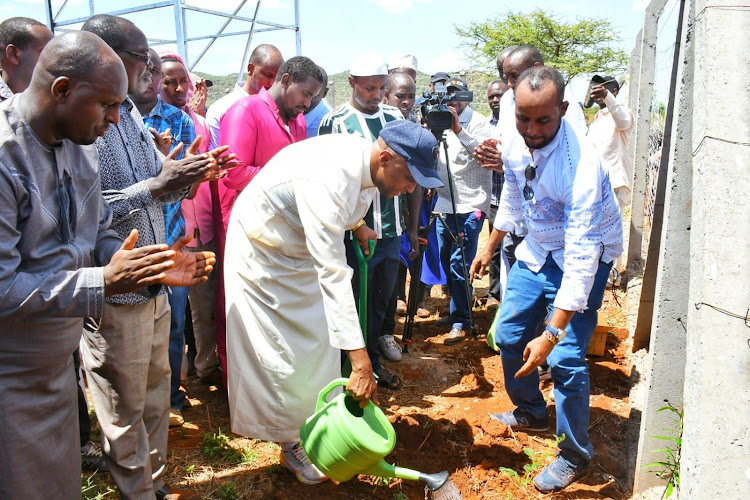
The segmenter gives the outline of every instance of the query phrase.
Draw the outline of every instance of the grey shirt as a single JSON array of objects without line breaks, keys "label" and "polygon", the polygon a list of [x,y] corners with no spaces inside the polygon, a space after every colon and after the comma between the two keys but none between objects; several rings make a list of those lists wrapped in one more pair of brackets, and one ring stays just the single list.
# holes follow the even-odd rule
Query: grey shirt
[{"label": "grey shirt", "polygon": [[[108,230],[112,213],[102,196],[97,164],[97,154],[94,146],[79,146],[65,139],[60,146],[52,147],[43,144],[24,120],[19,109],[19,95],[0,104],[0,298],[0,317],[4,318],[0,338],[0,353],[59,353],[68,357],[79,342],[83,316],[102,316],[104,300],[104,277],[102,268],[119,248],[123,241],[113,232]],[[66,178],[72,207],[67,213],[62,207],[59,187],[65,184]],[[71,228],[66,239],[61,233],[61,226],[66,216]]]},{"label": "grey shirt", "polygon": [[[157,175],[161,169],[163,156],[158,153],[152,139],[147,132],[140,114],[130,99],[126,98],[120,107],[120,120],[118,124],[113,124],[105,135],[97,140],[95,145],[99,154],[101,182],[103,194],[113,211],[112,229],[124,239],[133,228],[140,231],[136,247],[165,243],[165,231],[162,204],[171,203],[181,200],[187,192],[172,193],[154,200],[145,180]],[[159,284],[134,293],[115,295],[107,298],[108,302],[131,305],[144,303],[160,293],[165,293],[166,289]]]}]

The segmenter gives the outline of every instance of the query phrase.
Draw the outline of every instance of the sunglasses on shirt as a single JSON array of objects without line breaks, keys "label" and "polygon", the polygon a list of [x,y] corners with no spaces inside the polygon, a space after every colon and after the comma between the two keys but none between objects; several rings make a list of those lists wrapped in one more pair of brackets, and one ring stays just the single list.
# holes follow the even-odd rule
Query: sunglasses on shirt
[{"label": "sunglasses on shirt", "polygon": [[526,201],[531,201],[534,197],[534,192],[531,186],[530,182],[534,180],[536,176],[536,167],[530,164],[525,167],[525,175],[526,183],[523,189],[523,196]]}]

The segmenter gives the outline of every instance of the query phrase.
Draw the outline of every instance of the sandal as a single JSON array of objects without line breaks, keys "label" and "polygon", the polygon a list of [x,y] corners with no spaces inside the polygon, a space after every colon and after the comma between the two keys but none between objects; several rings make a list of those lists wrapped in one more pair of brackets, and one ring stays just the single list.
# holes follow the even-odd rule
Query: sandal
[{"label": "sandal", "polygon": [[395,374],[384,368],[383,367],[379,373],[377,373],[378,379],[377,386],[387,389],[393,390],[397,390],[401,388],[402,384],[402,380]]}]

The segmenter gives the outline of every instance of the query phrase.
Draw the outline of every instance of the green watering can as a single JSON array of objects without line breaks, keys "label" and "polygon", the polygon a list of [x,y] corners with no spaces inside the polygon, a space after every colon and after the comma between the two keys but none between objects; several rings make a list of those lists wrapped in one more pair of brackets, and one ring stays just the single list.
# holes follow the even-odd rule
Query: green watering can
[{"label": "green watering can", "polygon": [[334,397],[330,402],[325,401],[328,395],[334,388],[348,385],[348,379],[340,378],[334,380],[319,393],[316,408],[316,413],[307,419],[300,429],[301,442],[311,462],[329,478],[339,482],[345,482],[359,474],[398,478],[425,482],[429,491],[436,491],[449,482],[449,473],[445,471],[435,474],[427,474],[389,464],[383,460],[395,447],[395,431],[381,409],[371,401],[362,409],[350,394],[345,392]]}]

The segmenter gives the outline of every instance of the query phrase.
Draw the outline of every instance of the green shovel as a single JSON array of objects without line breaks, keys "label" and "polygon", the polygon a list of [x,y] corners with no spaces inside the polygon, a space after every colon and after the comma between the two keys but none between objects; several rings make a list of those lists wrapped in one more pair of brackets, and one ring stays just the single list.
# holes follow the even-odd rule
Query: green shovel
[{"label": "green shovel", "polygon": [[[358,242],[354,241],[353,246],[358,259],[359,269],[359,321],[366,347],[367,343],[367,314],[368,292],[368,264],[374,253],[376,241],[372,239],[368,240],[369,251],[366,256]],[[342,376],[348,378],[351,373],[351,363],[347,355],[342,367]]]}]

